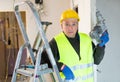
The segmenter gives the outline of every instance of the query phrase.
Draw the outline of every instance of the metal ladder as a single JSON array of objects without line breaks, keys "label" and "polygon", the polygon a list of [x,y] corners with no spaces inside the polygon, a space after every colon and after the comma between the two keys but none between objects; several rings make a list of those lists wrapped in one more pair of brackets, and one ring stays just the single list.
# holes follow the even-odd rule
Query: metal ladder
[{"label": "metal ladder", "polygon": [[[58,69],[54,58],[50,47],[47,38],[46,40],[46,36],[43,29],[43,26],[39,17],[39,15],[34,6],[30,1],[25,1],[23,2],[15,3],[14,7],[15,9],[15,14],[20,28],[24,41],[24,43],[20,48],[18,52],[18,53],[14,69],[13,74],[11,81],[12,82],[16,82],[17,76],[17,74],[20,74],[26,76],[33,77],[33,82],[38,82],[38,78],[40,82],[45,82],[44,78],[43,77],[44,74],[52,74],[54,78],[54,82],[62,82],[61,77],[60,77]],[[29,39],[25,30],[24,24],[23,24],[21,16],[19,10],[19,6],[24,4],[27,4],[30,8],[33,13],[34,17],[35,17],[36,23],[38,27],[40,37],[39,35],[40,39],[41,37],[40,43],[42,39],[42,42],[43,40],[44,45],[40,47],[37,53],[37,55],[35,58],[31,45],[29,41]],[[32,61],[34,68],[21,68],[20,66],[20,62],[22,55],[23,51],[26,47],[27,48],[30,54],[30,57]],[[45,50],[46,49],[47,54],[48,52],[48,56],[52,65],[52,68],[48,68],[48,65],[46,64],[40,65],[41,58],[41,54],[44,48]]]}]

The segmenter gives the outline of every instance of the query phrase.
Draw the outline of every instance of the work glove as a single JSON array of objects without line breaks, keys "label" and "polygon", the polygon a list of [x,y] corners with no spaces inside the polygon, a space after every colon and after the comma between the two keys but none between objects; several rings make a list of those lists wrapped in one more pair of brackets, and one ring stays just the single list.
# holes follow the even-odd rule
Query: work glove
[{"label": "work glove", "polygon": [[64,75],[65,76],[65,80],[71,80],[72,78],[72,81],[75,77],[73,73],[69,67],[65,65],[62,70],[62,72]]},{"label": "work glove", "polygon": [[100,42],[99,46],[102,47],[109,41],[109,35],[107,31],[105,31],[100,38],[101,42]]}]

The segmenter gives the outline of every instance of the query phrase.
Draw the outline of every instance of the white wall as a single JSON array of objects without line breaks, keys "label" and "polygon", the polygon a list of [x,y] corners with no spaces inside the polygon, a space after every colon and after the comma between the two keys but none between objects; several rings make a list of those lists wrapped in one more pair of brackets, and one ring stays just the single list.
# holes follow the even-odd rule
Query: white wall
[{"label": "white wall", "polygon": [[119,39],[120,31],[119,33],[120,29],[120,0],[96,0],[97,4],[97,7],[101,12],[106,20],[106,24],[108,27],[109,34],[110,36],[110,40],[108,44],[106,46],[106,52],[103,60],[99,66],[98,65],[98,69],[102,70],[101,71],[101,73],[98,73],[98,82],[120,82],[120,47],[119,49],[120,45],[119,43],[120,41],[120,37]]},{"label": "white wall", "polygon": [[5,1],[1,0],[0,1],[0,11],[12,11],[13,9],[13,3],[14,1],[13,0],[9,1],[10,0],[3,0]]},{"label": "white wall", "polygon": [[70,8],[70,0],[44,0],[45,4],[44,2],[45,7],[45,11],[46,15],[43,15],[42,18],[43,21],[49,21],[53,23],[53,24],[48,27],[47,32],[48,33],[46,33],[49,40],[54,36],[60,32],[61,31],[60,22],[59,22],[61,14],[64,10]]}]

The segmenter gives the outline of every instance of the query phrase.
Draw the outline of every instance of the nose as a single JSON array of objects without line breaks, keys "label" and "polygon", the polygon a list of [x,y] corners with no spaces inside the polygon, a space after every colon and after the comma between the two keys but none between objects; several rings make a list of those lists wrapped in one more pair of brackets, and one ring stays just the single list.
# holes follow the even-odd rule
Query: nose
[{"label": "nose", "polygon": [[69,29],[72,30],[73,30],[73,26],[71,25],[69,25]]}]

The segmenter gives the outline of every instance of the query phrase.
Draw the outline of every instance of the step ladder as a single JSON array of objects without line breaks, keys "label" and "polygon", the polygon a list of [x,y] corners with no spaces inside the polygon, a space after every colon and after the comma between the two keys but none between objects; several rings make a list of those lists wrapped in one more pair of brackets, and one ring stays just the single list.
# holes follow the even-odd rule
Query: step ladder
[{"label": "step ladder", "polygon": [[[32,3],[33,2],[28,1],[24,1],[24,2],[15,3],[14,8],[15,9],[15,13],[19,26],[21,32],[24,40],[24,43],[20,48],[18,52],[18,53],[14,69],[12,77],[11,82],[16,82],[17,76],[17,74],[19,74],[30,77],[33,77],[33,82],[41,82],[45,82],[45,80],[43,76],[45,74],[52,74],[53,78],[54,78],[54,82],[62,82],[61,78],[60,77],[58,69],[54,58],[50,47],[47,39],[46,38],[45,32],[44,32],[42,23],[39,17],[39,15],[37,11],[36,10],[36,9]],[[19,10],[19,6],[21,5],[25,5],[23,4],[27,4],[30,8],[33,13],[34,17],[35,17],[36,23],[38,27],[39,36],[41,39],[39,40],[39,44],[42,40],[43,42],[43,46],[40,46],[36,55],[36,56],[35,58],[34,53],[32,49],[31,45],[29,41],[29,39],[25,30],[24,24],[23,24],[21,16]],[[32,61],[33,67],[29,67],[28,65],[28,69],[26,65],[25,66],[26,68],[20,66],[20,62],[24,48],[25,49],[27,48],[30,54],[30,57]],[[41,58],[41,54],[44,49],[46,49],[46,51],[50,60],[52,67],[53,68],[48,68],[48,65],[46,64],[40,65]],[[39,81],[38,80],[39,78]]]}]

